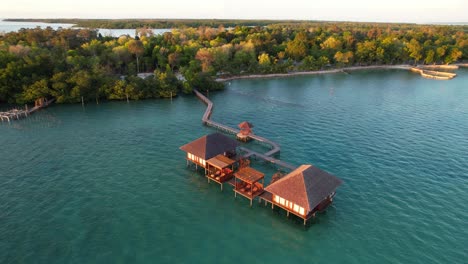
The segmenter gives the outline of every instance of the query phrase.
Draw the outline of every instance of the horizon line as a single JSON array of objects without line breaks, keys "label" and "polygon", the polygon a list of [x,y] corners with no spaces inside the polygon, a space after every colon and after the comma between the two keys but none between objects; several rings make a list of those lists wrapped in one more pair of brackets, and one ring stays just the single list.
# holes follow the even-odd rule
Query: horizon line
[{"label": "horizon line", "polygon": [[32,20],[36,19],[41,20],[52,19],[61,20],[59,19],[68,20],[73,20],[71,19],[80,20],[219,20],[248,21],[270,21],[274,22],[276,21],[281,22],[286,21],[309,22],[340,22],[363,23],[393,24],[445,24],[449,25],[464,24],[468,24],[468,21],[443,21],[421,22],[412,22],[404,21],[406,22],[388,21],[368,21],[346,20],[319,20],[297,19],[292,18],[284,19],[276,19],[244,18],[151,18],[147,17],[143,18],[131,18],[127,17],[113,18],[102,18],[68,17],[49,17],[45,18],[35,17],[7,17],[5,18],[0,18],[0,20],[8,22],[7,20],[13,20],[17,19],[24,20]]}]

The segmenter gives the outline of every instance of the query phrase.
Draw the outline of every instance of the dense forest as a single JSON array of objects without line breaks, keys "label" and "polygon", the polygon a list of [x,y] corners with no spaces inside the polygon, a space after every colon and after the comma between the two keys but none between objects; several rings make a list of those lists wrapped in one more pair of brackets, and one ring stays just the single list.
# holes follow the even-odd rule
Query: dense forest
[{"label": "dense forest", "polygon": [[[281,73],[297,71],[309,71],[356,65],[407,64],[430,64],[439,63],[448,64],[468,59],[468,47],[467,26],[448,26],[396,24],[294,22],[296,23],[278,23],[265,26],[238,26],[227,29],[221,25],[217,27],[185,27],[155,36],[147,24],[137,30],[138,36],[104,37],[89,29],[23,29],[17,32],[0,35],[0,102],[24,104],[41,97],[56,98],[58,103],[70,103],[84,101],[113,100],[155,98],[163,98],[191,92],[193,88],[212,90],[223,88],[223,84],[215,81],[216,77],[260,73]],[[137,77],[138,72],[151,72],[155,74],[144,79]]]}]

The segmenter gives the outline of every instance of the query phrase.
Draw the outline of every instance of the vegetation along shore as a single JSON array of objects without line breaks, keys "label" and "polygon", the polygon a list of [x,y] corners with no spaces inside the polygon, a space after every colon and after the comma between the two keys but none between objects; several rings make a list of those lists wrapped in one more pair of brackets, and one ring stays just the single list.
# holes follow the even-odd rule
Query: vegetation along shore
[{"label": "vegetation along shore", "polygon": [[[447,64],[462,63],[468,61],[468,26],[453,26],[373,23],[281,21],[252,22],[250,26],[245,26],[252,21],[238,21],[233,24],[221,21],[196,27],[185,20],[182,28],[175,28],[170,32],[159,35],[153,34],[150,28],[155,26],[142,20],[138,23],[138,36],[104,37],[92,29],[27,29],[0,35],[0,103],[22,104],[34,102],[38,98],[55,98],[57,103],[99,102],[99,100],[117,100],[173,97],[181,93],[191,93],[194,87],[204,91],[222,89],[224,84],[215,80],[227,80],[235,78],[251,78],[326,73],[375,68],[407,68],[416,64]],[[144,79],[137,77],[140,72],[155,73]]]}]

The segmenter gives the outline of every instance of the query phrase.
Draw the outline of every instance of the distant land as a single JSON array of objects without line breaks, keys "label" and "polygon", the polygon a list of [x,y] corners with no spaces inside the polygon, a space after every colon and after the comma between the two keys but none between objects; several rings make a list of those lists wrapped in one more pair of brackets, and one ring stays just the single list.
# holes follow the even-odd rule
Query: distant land
[{"label": "distant land", "polygon": [[226,27],[245,26],[265,26],[273,24],[327,24],[339,23],[343,24],[347,23],[360,24],[383,24],[416,25],[415,23],[401,23],[365,22],[327,21],[305,20],[257,20],[251,19],[247,20],[239,19],[85,19],[75,18],[71,19],[67,18],[49,19],[44,19],[26,18],[22,19],[14,18],[8,18],[3,21],[20,22],[33,22],[56,23],[74,24],[78,27],[115,29],[132,29],[146,27],[155,29],[170,28],[193,27],[207,26],[208,27],[217,27],[222,26]]}]

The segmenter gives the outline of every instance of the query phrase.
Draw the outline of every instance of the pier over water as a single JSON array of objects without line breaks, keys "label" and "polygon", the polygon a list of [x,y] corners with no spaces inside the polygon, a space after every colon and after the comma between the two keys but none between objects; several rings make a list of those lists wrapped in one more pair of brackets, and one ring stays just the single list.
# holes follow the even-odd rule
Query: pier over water
[{"label": "pier over water", "polygon": [[[275,142],[265,138],[257,135],[252,134],[248,136],[256,141],[271,147],[272,149],[263,154],[243,147],[239,148],[245,153],[243,157],[247,158],[252,157],[256,157],[285,168],[293,170],[297,167],[285,162],[278,159],[273,158],[272,156],[280,152],[280,146]],[[203,116],[202,121],[205,125],[210,126],[230,134],[235,134],[239,133],[239,129],[233,128],[219,123],[211,120],[211,116],[213,109],[213,104],[208,98],[198,91],[199,90],[194,89],[194,92],[199,99],[205,103],[207,107]]]}]

